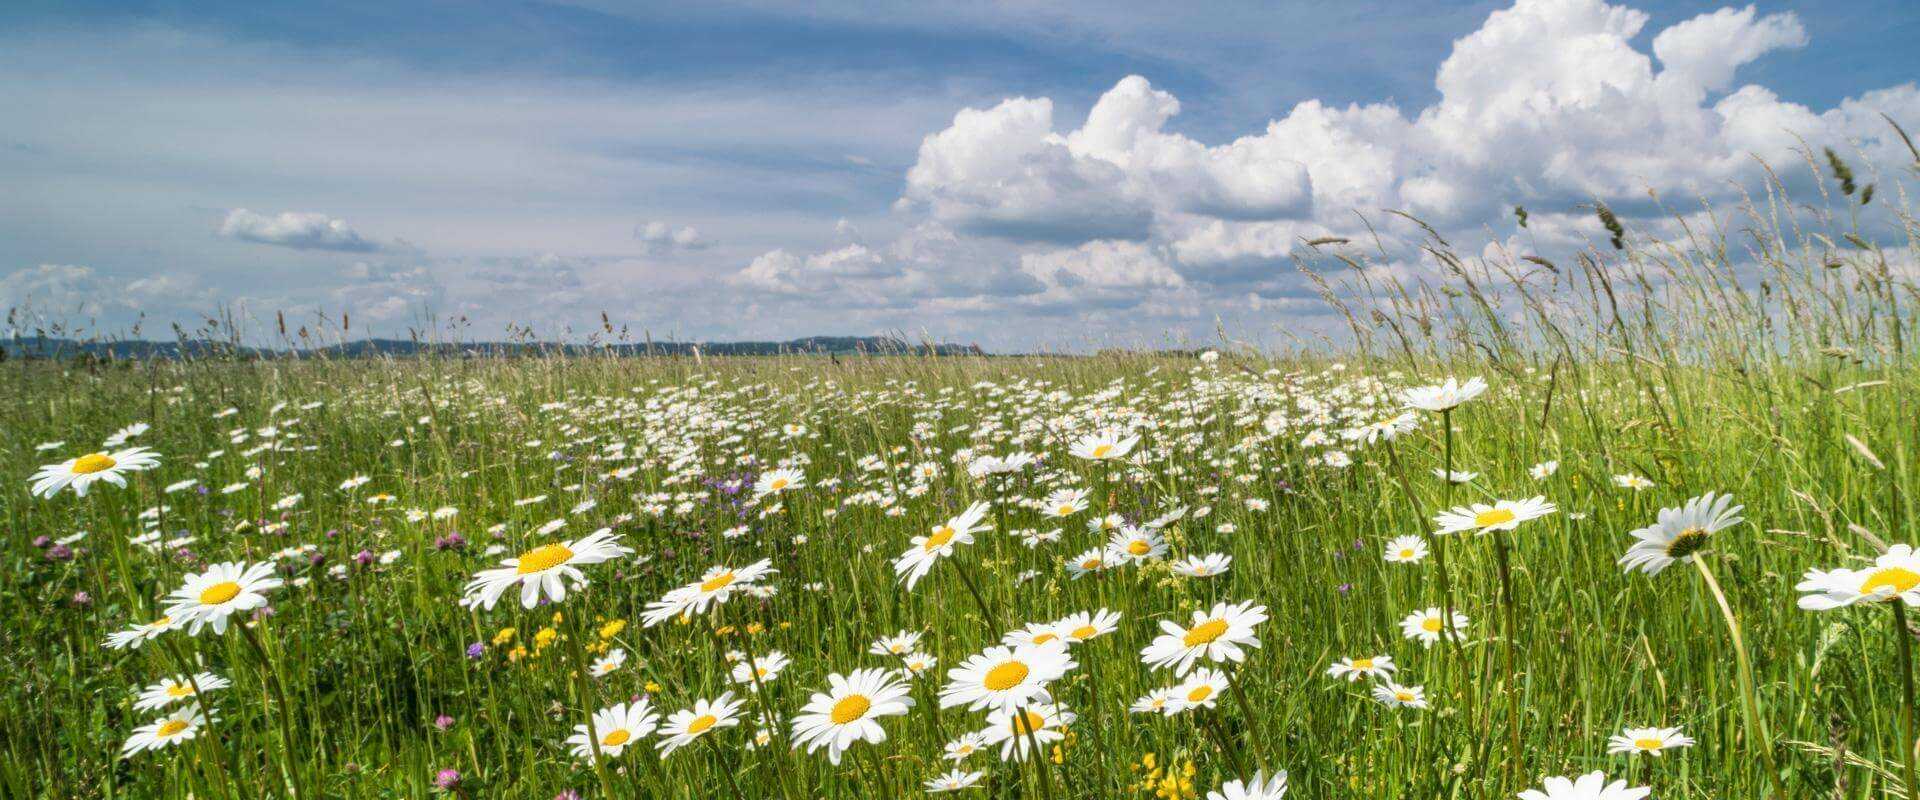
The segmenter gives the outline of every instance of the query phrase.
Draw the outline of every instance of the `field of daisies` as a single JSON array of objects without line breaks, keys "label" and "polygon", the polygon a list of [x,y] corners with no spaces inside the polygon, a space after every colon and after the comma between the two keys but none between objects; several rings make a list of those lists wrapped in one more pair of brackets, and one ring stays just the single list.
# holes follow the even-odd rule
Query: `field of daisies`
[{"label": "field of daisies", "polygon": [[1914,489],[1920,372],[1911,350],[1913,255],[1776,223],[1745,245],[1763,271],[1736,275],[1728,249],[1614,240],[1567,264],[1509,262],[1525,278],[1491,290],[1492,268],[1412,291],[1321,279],[1356,328],[1345,354],[1277,358],[1231,342],[1176,354],[1069,357],[491,358],[5,363],[0,442],[6,466],[0,580],[0,796],[12,798],[903,798],[1523,798],[1527,800],[1917,797],[1912,656],[1920,598]]}]

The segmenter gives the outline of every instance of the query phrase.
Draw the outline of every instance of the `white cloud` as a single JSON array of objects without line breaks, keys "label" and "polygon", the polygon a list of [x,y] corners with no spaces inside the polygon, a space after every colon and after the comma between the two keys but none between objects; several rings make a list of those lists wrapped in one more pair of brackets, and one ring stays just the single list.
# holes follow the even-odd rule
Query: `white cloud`
[{"label": "white cloud", "polygon": [[[1632,44],[1649,22],[1646,13],[1597,0],[1519,0],[1461,39],[1436,70],[1437,103],[1410,113],[1390,104],[1333,106],[1307,99],[1257,132],[1214,146],[1166,129],[1182,104],[1141,76],[1127,76],[1098,98],[1079,128],[1058,131],[1051,98],[1020,97],[958,112],[949,126],[924,138],[898,210],[949,228],[960,237],[997,239],[1015,248],[1020,271],[1042,285],[1025,303],[1050,303],[1063,294],[1082,293],[1104,304],[1147,304],[1196,291],[1264,299],[1299,294],[1299,280],[1287,259],[1308,239],[1332,234],[1402,250],[1420,234],[1411,224],[1380,213],[1397,208],[1424,218],[1465,248],[1512,229],[1511,207],[1523,203],[1543,214],[1543,224],[1598,197],[1626,216],[1654,225],[1665,214],[1647,197],[1727,199],[1763,176],[1761,161],[1783,167],[1798,160],[1803,143],[1857,145],[1883,164],[1908,160],[1877,110],[1909,118],[1920,115],[1920,92],[1911,84],[1868,93],[1823,113],[1784,101],[1762,86],[1734,86],[1737,69],[1775,50],[1806,45],[1806,33],[1793,13],[1761,15],[1752,7],[1703,14],[1658,32],[1649,55]],[[780,276],[830,274],[834,253],[805,256],[781,250],[755,261],[741,274],[782,291],[847,290],[844,280],[812,285]],[[1388,252],[1389,260],[1420,264],[1415,252]]]},{"label": "white cloud", "polygon": [[378,245],[363,238],[343,221],[320,213],[286,212],[271,216],[253,212],[243,207],[229,211],[220,229],[221,236],[238,240],[305,250],[320,250],[350,252],[370,252],[380,249]]},{"label": "white cloud", "polygon": [[712,246],[712,242],[703,238],[697,229],[689,225],[684,225],[677,228],[663,221],[655,220],[636,227],[634,234],[636,239],[643,243],[650,254],[661,255],[677,252],[704,250]]}]

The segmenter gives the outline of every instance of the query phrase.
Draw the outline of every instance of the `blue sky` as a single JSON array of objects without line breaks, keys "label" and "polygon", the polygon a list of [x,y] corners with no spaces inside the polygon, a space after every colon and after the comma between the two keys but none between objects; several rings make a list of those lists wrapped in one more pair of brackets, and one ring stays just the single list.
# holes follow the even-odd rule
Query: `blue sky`
[{"label": "blue sky", "polygon": [[1348,233],[1355,209],[1410,208],[1481,241],[1513,234],[1500,220],[1513,201],[1547,212],[1529,248],[1574,247],[1586,233],[1573,205],[1596,196],[1628,204],[1648,187],[1711,198],[1751,175],[1747,154],[1790,161],[1789,134],[1873,156],[1894,152],[1874,112],[1919,122],[1919,6],[1904,2],[1723,4],[1524,0],[1518,3],[1053,4],[713,3],[18,3],[0,8],[0,107],[14,109],[1,137],[0,247],[0,301],[111,330],[233,308],[260,320],[277,311],[356,315],[360,331],[397,335],[433,316],[470,322],[469,335],[492,339],[513,321],[558,338],[595,327],[601,314],[664,338],[725,339],[906,331],[1006,350],[1204,338],[1221,319],[1252,340],[1324,319],[1288,263],[1301,237]]}]

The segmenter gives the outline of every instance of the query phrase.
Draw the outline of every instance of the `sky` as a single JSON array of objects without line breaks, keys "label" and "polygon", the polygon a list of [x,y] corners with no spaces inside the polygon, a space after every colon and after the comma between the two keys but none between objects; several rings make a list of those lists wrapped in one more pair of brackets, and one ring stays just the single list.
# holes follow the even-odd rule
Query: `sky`
[{"label": "sky", "polygon": [[[1561,0],[1482,2],[1053,3],[702,2],[94,2],[15,0],[0,8],[0,297],[21,330],[57,321],[88,331],[172,338],[166,326],[230,314],[261,336],[280,312],[294,324],[348,317],[352,336],[406,336],[411,328],[488,341],[528,328],[540,339],[584,340],[608,319],[640,338],[717,341],[895,333],[1004,351],[1183,344],[1216,337],[1280,343],[1330,329],[1333,317],[1294,265],[1313,237],[1380,235],[1385,271],[1402,278],[1438,277],[1417,253],[1418,232],[1386,208],[1416,214],[1475,256],[1493,246],[1549,254],[1583,246],[1600,231],[1588,205],[1598,199],[1654,231],[1680,215],[1737,200],[1767,165],[1798,164],[1800,148],[1832,146],[1863,162],[1897,166],[1909,160],[1880,113],[1920,131],[1920,5],[1908,0],[1721,2]],[[1533,212],[1527,231],[1514,227],[1515,203]]]}]

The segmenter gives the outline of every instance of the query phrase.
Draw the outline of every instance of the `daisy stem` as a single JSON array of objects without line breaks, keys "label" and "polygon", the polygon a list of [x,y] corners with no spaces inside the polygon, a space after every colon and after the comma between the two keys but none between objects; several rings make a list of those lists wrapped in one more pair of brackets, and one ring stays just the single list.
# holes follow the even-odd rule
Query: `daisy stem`
[{"label": "daisy stem", "polygon": [[1740,626],[1723,591],[1703,558],[1696,555],[1692,559],[1714,599],[1728,628],[1736,657],[1737,675],[1741,685],[1743,702],[1750,736],[1757,740],[1775,797],[1782,798],[1787,796],[1775,761],[1772,743],[1764,722],[1760,715],[1751,667]]},{"label": "daisy stem", "polygon": [[1243,784],[1249,779],[1243,763],[1233,748],[1221,725],[1219,712],[1207,714],[1203,714],[1202,718],[1206,721],[1205,727],[1209,730],[1236,777],[1240,779]]},{"label": "daisy stem", "polygon": [[1040,785],[1042,797],[1050,799],[1052,795],[1049,770],[1046,764],[1047,759],[1038,741],[1035,727],[1032,723],[1030,712],[1022,706],[1016,714],[1016,731],[1023,731],[1029,743],[1034,764],[1036,777]]},{"label": "daisy stem", "polygon": [[[1240,679],[1247,669],[1244,663],[1227,682],[1245,720],[1245,725],[1248,735],[1255,744],[1255,754],[1262,767],[1269,763],[1269,754],[1265,751],[1264,740],[1258,733],[1257,718],[1241,684]],[[1247,777],[1242,770],[1241,776],[1244,781]]]},{"label": "daisy stem", "polygon": [[282,747],[280,766],[283,777],[291,794],[296,797],[300,794],[299,783],[292,765],[293,754],[299,749],[293,736],[290,719],[291,707],[287,701],[284,687],[275,664],[249,626],[243,621],[237,621],[235,626],[258,658],[264,671],[262,682],[270,686],[275,703],[278,707],[276,717],[281,735]]},{"label": "daisy stem", "polygon": [[1505,622],[1505,652],[1506,692],[1508,697],[1510,746],[1507,769],[1510,780],[1514,777],[1524,756],[1521,739],[1522,717],[1519,677],[1516,666],[1517,628],[1516,602],[1511,577],[1508,532],[1494,532],[1495,545]]},{"label": "daisy stem", "polygon": [[715,741],[715,737],[710,735],[700,737],[710,748],[721,765],[721,771],[725,776],[736,800],[746,800],[746,796],[739,787],[735,775],[737,768]]},{"label": "daisy stem", "polygon": [[595,727],[593,716],[598,705],[596,688],[591,677],[591,666],[586,658],[581,640],[585,636],[579,614],[567,614],[567,620],[573,630],[567,638],[569,652],[574,662],[573,677],[576,692],[586,718],[586,737],[591,750],[594,769],[605,796],[615,797],[610,775],[600,745],[600,736]]},{"label": "daisy stem", "polygon": [[1892,608],[1894,624],[1900,659],[1901,682],[1904,701],[1902,719],[1903,734],[1901,748],[1905,769],[1906,787],[1910,798],[1920,800],[1920,770],[1916,766],[1915,746],[1916,742],[1912,653],[1912,635],[1907,626],[1904,600],[1896,599],[1888,603]]},{"label": "daisy stem", "polygon": [[[757,662],[757,657],[746,625],[736,625],[734,629],[747,658],[747,670],[754,688],[755,700],[761,709],[763,722],[771,736],[777,736],[784,740],[788,739],[786,733],[779,725],[772,706],[772,701],[767,695]],[[766,755],[775,764],[777,784],[782,798],[788,798],[788,776],[782,751]]]}]

